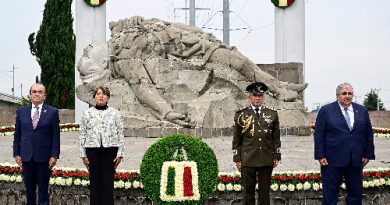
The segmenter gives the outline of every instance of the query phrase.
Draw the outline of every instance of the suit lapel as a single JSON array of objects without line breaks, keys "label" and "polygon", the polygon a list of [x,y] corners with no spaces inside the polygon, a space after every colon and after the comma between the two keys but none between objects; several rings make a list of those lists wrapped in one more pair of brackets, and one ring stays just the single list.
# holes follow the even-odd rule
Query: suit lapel
[{"label": "suit lapel", "polygon": [[356,129],[355,128],[355,127],[357,120],[360,116],[358,115],[360,114],[358,110],[358,106],[357,106],[353,103],[352,103],[354,115],[354,120],[353,129],[352,130]]},{"label": "suit lapel", "polygon": [[349,130],[349,128],[346,120],[340,108],[340,104],[339,106],[338,102],[337,100],[334,104],[333,108],[335,113],[337,113],[337,117],[338,119],[336,120],[341,120],[339,121],[343,122],[345,128]]}]

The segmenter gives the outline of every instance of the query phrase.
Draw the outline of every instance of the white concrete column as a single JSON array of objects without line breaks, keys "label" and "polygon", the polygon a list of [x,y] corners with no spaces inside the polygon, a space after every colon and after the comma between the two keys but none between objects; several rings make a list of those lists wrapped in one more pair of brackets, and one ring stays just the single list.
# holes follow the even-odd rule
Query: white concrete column
[{"label": "white concrete column", "polygon": [[[92,7],[88,5],[82,0],[76,0],[76,15],[75,19],[76,23],[76,57],[75,55],[76,64],[81,57],[84,49],[91,43],[95,41],[106,41],[106,3],[99,7]],[[87,104],[80,100],[76,96],[75,101],[75,122],[78,123],[80,122],[83,111],[88,108],[88,104]],[[75,88],[82,83],[77,68],[75,68]]]},{"label": "white concrete column", "polygon": [[279,63],[298,62],[304,65],[305,57],[305,5],[304,0],[296,0],[290,7],[283,9],[275,7],[275,63]]}]

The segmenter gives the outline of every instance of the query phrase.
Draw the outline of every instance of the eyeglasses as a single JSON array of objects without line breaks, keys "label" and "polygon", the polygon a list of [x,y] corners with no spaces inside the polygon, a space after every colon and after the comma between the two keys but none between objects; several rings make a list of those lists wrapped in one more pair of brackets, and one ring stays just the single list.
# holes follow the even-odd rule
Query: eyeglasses
[{"label": "eyeglasses", "polygon": [[353,96],[353,92],[343,92],[339,94],[341,95],[345,96],[343,95],[348,95]]}]

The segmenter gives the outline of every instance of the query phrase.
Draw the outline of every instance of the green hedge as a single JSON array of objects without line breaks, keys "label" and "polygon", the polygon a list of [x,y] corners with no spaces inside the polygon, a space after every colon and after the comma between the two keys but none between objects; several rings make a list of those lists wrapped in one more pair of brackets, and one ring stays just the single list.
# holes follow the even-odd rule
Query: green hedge
[{"label": "green hedge", "polygon": [[[159,204],[203,204],[215,190],[217,182],[218,172],[218,163],[215,155],[212,149],[205,143],[196,137],[179,134],[175,134],[163,138],[159,140],[150,147],[148,149],[144,155],[142,161],[140,168],[140,173],[143,186],[148,197]],[[161,169],[164,162],[169,161],[178,161],[182,160],[179,156],[181,147],[186,151],[188,161],[196,161],[198,172],[198,178],[200,198],[199,201],[166,202],[160,199],[160,187]],[[173,156],[176,150],[180,150],[178,156],[174,158]]]}]

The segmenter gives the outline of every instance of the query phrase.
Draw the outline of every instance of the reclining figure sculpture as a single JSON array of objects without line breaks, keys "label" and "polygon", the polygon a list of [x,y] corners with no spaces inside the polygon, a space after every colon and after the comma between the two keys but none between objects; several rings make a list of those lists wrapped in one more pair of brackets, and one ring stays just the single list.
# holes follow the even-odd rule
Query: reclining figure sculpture
[{"label": "reclining figure sculpture", "polygon": [[[84,84],[108,83],[114,79],[123,79],[127,82],[138,101],[158,120],[167,121],[186,127],[191,126],[191,120],[188,115],[177,112],[172,108],[172,104],[165,95],[164,88],[176,83],[174,79],[165,79],[169,76],[175,76],[179,71],[189,70],[208,73],[207,78],[199,84],[199,88],[193,90],[197,97],[204,95],[212,85],[215,78],[219,78],[237,87],[241,92],[248,82],[258,81],[263,82],[269,87],[270,95],[279,101],[288,102],[299,100],[299,93],[307,87],[307,83],[296,84],[280,81],[269,74],[259,69],[258,66],[234,48],[224,44],[213,35],[195,27],[178,23],[173,23],[155,19],[146,20],[138,15],[130,18],[110,23],[111,39],[107,42],[94,42],[85,49],[83,56],[77,64],[81,79]],[[82,96],[81,90],[85,88],[79,86],[77,93],[80,99],[87,102],[86,96]],[[234,77],[237,72],[241,77]],[[195,81],[198,79],[189,79]]]}]

